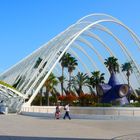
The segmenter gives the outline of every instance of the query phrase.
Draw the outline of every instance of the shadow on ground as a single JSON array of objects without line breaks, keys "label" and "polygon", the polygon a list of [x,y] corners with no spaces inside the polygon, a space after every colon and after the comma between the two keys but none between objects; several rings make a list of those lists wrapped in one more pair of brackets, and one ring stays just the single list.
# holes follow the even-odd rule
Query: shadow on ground
[{"label": "shadow on ground", "polygon": [[[21,136],[0,136],[0,140],[104,140],[102,139],[95,139],[81,138],[63,138],[59,137],[61,138],[49,137],[35,137]],[[103,139],[106,140],[108,139]]]},{"label": "shadow on ground", "polygon": [[136,133],[136,134],[122,135],[122,136],[115,137],[111,140],[129,140],[127,139],[132,140],[140,140],[140,133]]}]

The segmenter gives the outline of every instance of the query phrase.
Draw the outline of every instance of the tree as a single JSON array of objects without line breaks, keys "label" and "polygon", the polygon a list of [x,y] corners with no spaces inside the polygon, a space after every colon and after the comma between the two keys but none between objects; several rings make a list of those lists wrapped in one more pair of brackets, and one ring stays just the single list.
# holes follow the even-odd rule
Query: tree
[{"label": "tree", "polygon": [[47,104],[49,107],[49,93],[53,94],[52,95],[56,93],[56,91],[55,87],[58,83],[58,81],[53,73],[51,73],[46,81],[45,80],[44,86],[46,87],[47,93]]},{"label": "tree", "polygon": [[[65,67],[68,68],[69,75],[69,79],[68,88],[70,93],[71,89],[71,76],[74,69],[75,71],[76,66],[78,65],[77,60],[73,57],[72,57],[70,53],[65,53],[61,59],[60,60],[61,65],[62,69],[62,75],[63,76],[59,77],[60,84],[61,82],[61,88],[62,94],[63,96],[64,85],[63,87],[64,81],[65,78],[64,77],[64,69]],[[61,55],[61,52],[60,53]]]},{"label": "tree", "polygon": [[91,84],[93,88],[96,88],[96,94],[97,92],[97,87],[100,83],[104,83],[105,78],[104,77],[105,74],[104,73],[100,73],[100,71],[95,71],[91,73],[92,75],[90,78],[90,86]]},{"label": "tree", "polygon": [[119,72],[119,65],[117,61],[119,60],[113,56],[114,57],[108,57],[107,60],[106,58],[104,63],[108,69],[111,75],[114,71],[115,73]]},{"label": "tree", "polygon": [[75,69],[78,64],[76,59],[74,57],[70,56],[69,56],[67,60],[68,64],[69,80],[69,84],[68,85],[69,93],[71,90],[71,79],[72,73]]},{"label": "tree", "polygon": [[[88,85],[89,81],[89,79],[88,75],[81,72],[77,72],[79,73],[74,77],[73,76],[72,83],[77,92],[78,96],[81,96],[79,95],[83,93],[82,87]],[[77,89],[77,87],[78,87],[78,88]]]},{"label": "tree", "polygon": [[58,76],[58,79],[61,85],[61,91],[62,97],[64,95],[64,91],[63,93],[64,89],[64,83],[65,77],[64,76],[60,76],[59,78]]},{"label": "tree", "polygon": [[131,66],[131,62],[125,62],[127,63],[122,64],[122,71],[125,71],[126,73],[127,78],[128,86],[130,86],[130,76],[133,71],[132,64]]},{"label": "tree", "polygon": [[[61,63],[62,71],[62,76],[57,78],[59,79],[59,80],[61,84],[61,88],[62,96],[64,95],[63,92],[64,94],[63,90],[64,92],[64,78],[65,80],[64,73],[64,68],[67,67],[68,67],[68,59],[71,55],[68,53],[64,53],[64,54],[60,60],[59,62]],[[60,54],[62,53],[61,51]]]}]

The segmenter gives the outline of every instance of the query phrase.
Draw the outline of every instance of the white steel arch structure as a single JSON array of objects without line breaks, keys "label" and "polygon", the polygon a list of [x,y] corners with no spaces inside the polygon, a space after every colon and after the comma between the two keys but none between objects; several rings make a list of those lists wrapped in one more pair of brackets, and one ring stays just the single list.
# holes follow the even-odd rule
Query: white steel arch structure
[{"label": "white steel arch structure", "polygon": [[[78,72],[80,68],[82,72],[83,71],[82,67],[86,68],[89,74],[89,71],[100,70],[106,73],[106,70],[103,61],[106,58],[113,55],[118,58],[119,62],[123,64],[124,62],[131,61],[134,67],[134,75],[135,84],[130,84],[134,89],[136,85],[140,87],[140,65],[139,67],[140,61],[139,57],[140,49],[140,41],[137,35],[129,28],[117,19],[109,15],[105,14],[96,14],[92,14],[84,17],[79,20],[79,21],[72,25],[55,37],[28,56],[12,67],[0,75],[0,80],[1,80],[11,85],[15,84],[19,79],[20,81],[17,87],[20,93],[26,97],[29,95],[32,95],[26,104],[30,105],[47,79],[51,72],[55,72],[54,69],[58,70],[59,61],[65,52],[69,51],[72,55],[76,56],[81,62],[79,68],[77,71]],[[40,57],[41,61],[37,67],[34,66]],[[123,32],[125,32],[126,37],[122,36]],[[117,28],[116,32],[112,26],[114,26]],[[127,42],[131,41],[130,46]],[[119,35],[117,30],[120,29]],[[129,53],[131,52],[136,52],[133,54]],[[115,49],[119,49],[116,52]],[[132,80],[131,83],[134,83]]]}]

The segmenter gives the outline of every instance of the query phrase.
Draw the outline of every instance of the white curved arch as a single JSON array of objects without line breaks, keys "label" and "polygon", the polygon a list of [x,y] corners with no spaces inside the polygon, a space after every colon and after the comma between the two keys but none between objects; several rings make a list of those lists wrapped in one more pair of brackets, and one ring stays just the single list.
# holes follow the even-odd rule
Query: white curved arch
[{"label": "white curved arch", "polygon": [[78,55],[71,49],[69,49],[72,54],[78,59],[76,60],[79,60],[81,64],[82,64],[84,68],[87,72],[89,75],[90,73],[90,72],[88,68]]},{"label": "white curved arch", "polygon": [[[140,43],[140,40],[138,36],[129,28],[121,22],[121,21],[114,17],[110,15],[102,13],[94,13],[96,14],[92,14],[85,16],[76,22],[78,23],[83,22],[81,21],[85,20],[90,17],[92,18],[92,17],[96,16],[101,17],[99,16],[104,16],[104,18],[108,18],[112,19],[112,20],[117,22],[118,23],[130,32],[134,38],[133,39],[138,42]],[[140,46],[138,46],[139,48],[140,50]],[[87,21],[90,22],[92,21]]]},{"label": "white curved arch", "polygon": [[[74,42],[80,38],[81,38],[81,35],[92,28],[92,27],[96,27],[98,24],[107,22],[114,23],[123,27],[129,32],[134,41],[137,45],[140,50],[140,41],[136,34],[121,22],[113,17],[109,15],[105,14],[92,14],[87,16],[86,16],[74,24],[58,35],[38,50],[36,51],[30,56],[26,58],[22,61],[13,67],[12,70],[9,70],[0,76],[3,79],[9,80],[11,82],[12,77],[16,76],[17,75],[21,72],[22,74],[26,73],[26,69],[25,71],[22,71],[22,66],[23,68],[25,64],[30,70],[31,74],[27,87],[26,85],[27,92],[26,94],[30,93],[34,88],[36,90],[29,100],[28,104],[30,104],[34,98],[35,97],[45,81],[56,66],[61,58],[68,49],[72,46]],[[28,61],[33,62],[35,62],[35,58],[40,54],[38,53],[43,53],[43,57],[45,54],[46,56],[40,64],[38,68],[38,70],[42,67],[43,63],[43,62],[47,61],[48,62],[40,73],[39,74],[37,70],[32,73],[31,71],[31,67],[33,66],[28,65]],[[132,58],[134,65],[137,69],[137,71],[139,74],[140,76],[140,71],[138,66],[134,59]],[[61,51],[61,54],[58,56],[57,57],[59,51]],[[16,70],[18,72],[15,74],[12,73]],[[99,52],[99,55],[98,55],[100,59],[102,58]],[[6,74],[10,77],[5,78]],[[42,78],[43,78],[40,83],[38,81]],[[84,40],[85,43],[89,42],[86,40]],[[49,51],[45,53],[44,52],[45,50]],[[96,37],[98,40],[100,39]],[[127,55],[128,56],[129,56],[128,52]],[[126,49],[125,53],[127,51]],[[46,74],[45,76],[43,75]],[[29,86],[30,85],[31,83],[31,86]]]},{"label": "white curved arch", "polygon": [[93,60],[88,54],[87,52],[86,54],[86,52],[79,44],[75,43],[73,43],[73,46],[77,48],[84,53],[85,57],[86,55],[87,57],[92,64],[96,71],[100,69],[97,68],[97,66]]},{"label": "white curved arch", "polygon": [[[128,59],[129,61],[129,59],[134,62],[135,65],[135,60],[133,59],[131,53],[129,51],[125,46],[121,40],[116,36],[107,28],[102,25],[97,24],[95,27],[96,29],[96,27],[101,30],[107,33],[113,37],[119,45],[121,48],[123,52]],[[140,79],[137,79],[139,83],[140,83]],[[138,70],[138,65],[137,68]],[[137,78],[137,75],[136,76]],[[138,76],[139,76],[139,75],[138,74]]]},{"label": "white curved arch", "polygon": [[38,91],[38,90],[42,85],[44,83],[48,76],[55,66],[59,61],[60,59],[64,54],[70,46],[83,32],[87,30],[91,27],[99,23],[106,22],[114,22],[114,20],[100,20],[98,21],[97,21],[87,26],[82,30],[78,33],[77,34],[65,48],[59,57],[51,68],[50,70],[42,81],[38,87],[38,88],[35,92],[30,99],[28,103],[30,104],[36,95]]},{"label": "white curved arch", "polygon": [[[56,59],[57,63],[56,62],[52,62],[58,53],[59,52],[64,48],[60,47],[57,49],[56,47],[55,51],[51,54],[50,60],[46,65],[39,76],[38,76],[31,86],[29,88],[27,92],[26,91],[26,95],[30,94],[30,92],[31,92],[33,88],[36,84],[40,78],[44,73],[45,72],[47,67],[52,63],[55,64],[56,67],[56,64],[59,62],[60,58],[59,60],[60,56],[58,57],[57,61]],[[51,67],[51,71],[49,70],[45,77],[47,79],[50,74],[51,73],[53,69]],[[69,42],[66,40],[62,42],[61,43],[61,44],[67,42],[65,43]],[[43,86],[41,84],[41,86],[40,88],[40,85],[38,89],[37,87],[37,91],[39,91],[39,89]],[[70,38],[72,37],[69,38],[68,39],[68,40],[72,39]],[[74,35],[72,35],[73,38]],[[61,55],[63,53],[59,54]],[[42,81],[41,83],[42,84]]]},{"label": "white curved arch", "polygon": [[[102,47],[106,47],[105,48],[110,55],[111,56],[117,57],[115,55],[109,47],[110,46],[108,46],[96,35],[89,31],[87,31],[83,34],[97,40],[98,41],[104,46]],[[119,73],[122,75],[121,77],[124,83],[124,74],[123,76],[122,72]],[[119,65],[121,64],[118,59]],[[103,61],[102,64],[104,64]],[[107,70],[108,70],[108,69],[107,68]],[[126,78],[126,75],[125,76]]]},{"label": "white curved arch", "polygon": [[[97,21],[87,26],[75,35],[74,37],[68,44],[64,49],[58,58],[49,71],[41,82],[40,84],[34,93],[29,100],[27,104],[30,105],[33,100],[36,96],[39,90],[42,86],[43,84],[46,80],[56,65],[64,54],[76,39],[85,31],[94,25],[95,25],[101,22],[109,22],[110,21],[110,22],[114,20],[98,20],[100,21]],[[30,92],[31,88],[30,88],[28,92]]]},{"label": "white curved arch", "polygon": [[[98,57],[101,63],[104,65],[104,60],[98,51],[94,48],[92,44],[83,38],[82,37],[78,37],[77,41],[78,40],[81,42],[85,43],[88,47],[92,49]],[[108,73],[109,74],[108,70],[105,66],[105,68]]]},{"label": "white curved arch", "polygon": [[[67,42],[67,40],[62,42],[60,41],[58,45],[57,43],[54,47],[56,48],[51,49],[48,56],[41,62],[37,69],[39,70],[42,66],[43,66],[44,62],[48,61],[48,62],[44,68],[42,74],[44,73],[45,69],[46,68],[47,68],[56,56],[58,53],[59,52],[61,51],[61,47],[60,46],[58,50],[56,47],[60,45],[64,42]],[[32,89],[35,85],[39,79],[42,75],[41,75],[38,77],[37,78],[32,85],[31,85],[26,93],[26,95],[30,94],[30,93]],[[32,81],[34,78],[35,80],[35,78],[38,73],[38,71],[36,71],[30,80],[30,83],[29,81],[27,86],[26,84],[26,88],[25,86],[24,90],[27,89],[27,88]]]},{"label": "white curved arch", "polygon": [[102,13],[92,13],[94,14],[90,14],[83,17],[76,22],[79,23],[86,19],[90,17],[95,17],[93,16],[97,17],[96,16],[98,17],[103,16],[106,18],[110,18],[114,20],[116,20],[120,22],[119,20],[110,15]]},{"label": "white curved arch", "polygon": [[90,37],[91,37],[95,39],[102,44],[103,47],[107,50],[110,55],[111,56],[115,56],[111,49],[104,43],[100,37],[90,31],[87,31],[82,34]]}]

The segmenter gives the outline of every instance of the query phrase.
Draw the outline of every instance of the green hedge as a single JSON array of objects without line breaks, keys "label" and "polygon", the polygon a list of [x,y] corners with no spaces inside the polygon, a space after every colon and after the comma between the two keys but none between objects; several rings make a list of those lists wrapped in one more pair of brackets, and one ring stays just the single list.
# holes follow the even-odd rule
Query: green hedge
[{"label": "green hedge", "polygon": [[0,81],[0,84],[13,89],[19,91],[17,89],[10,85],[2,81]]},{"label": "green hedge", "polygon": [[112,104],[108,103],[98,103],[93,106],[97,107],[112,107]]},{"label": "green hedge", "polygon": [[140,102],[136,103],[133,103],[129,104],[129,107],[140,107]]}]

